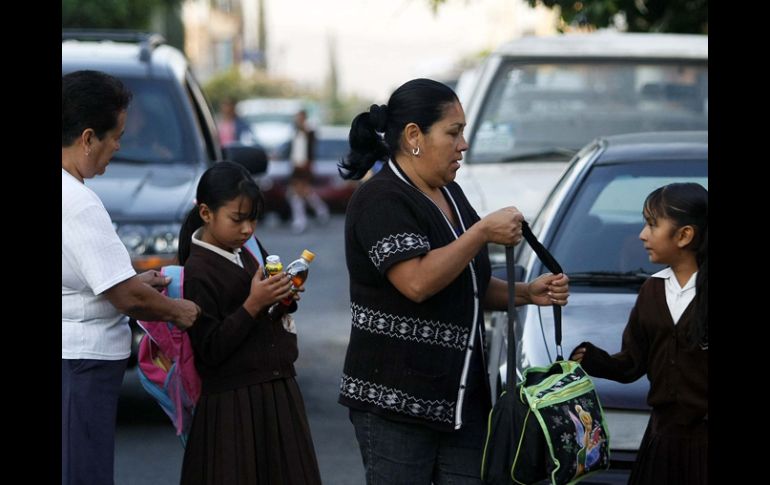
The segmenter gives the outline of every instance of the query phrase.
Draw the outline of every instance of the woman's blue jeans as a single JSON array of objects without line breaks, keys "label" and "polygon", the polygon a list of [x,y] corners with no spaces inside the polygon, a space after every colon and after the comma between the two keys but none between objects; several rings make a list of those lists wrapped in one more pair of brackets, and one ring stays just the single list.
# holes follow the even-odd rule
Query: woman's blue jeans
[{"label": "woman's blue jeans", "polygon": [[424,426],[389,420],[372,413],[350,409],[350,419],[354,426],[365,468],[367,485],[475,485],[481,485],[480,475],[483,446],[486,430],[484,420],[462,425],[462,429],[451,432],[436,431]]}]

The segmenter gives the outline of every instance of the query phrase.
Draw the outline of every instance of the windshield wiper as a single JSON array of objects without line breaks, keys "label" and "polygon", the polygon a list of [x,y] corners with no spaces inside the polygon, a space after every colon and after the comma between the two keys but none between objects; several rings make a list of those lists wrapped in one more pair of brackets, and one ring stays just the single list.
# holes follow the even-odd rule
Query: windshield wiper
[{"label": "windshield wiper", "polygon": [[113,155],[111,160],[114,161],[129,163],[138,164],[143,164],[154,163],[146,159],[135,158],[118,155]]},{"label": "windshield wiper", "polygon": [[626,272],[600,271],[595,271],[572,273],[568,273],[570,284],[581,285],[615,285],[619,286],[630,285],[639,285],[648,279],[651,275],[640,268],[639,270]]},{"label": "windshield wiper", "polygon": [[560,147],[549,147],[546,148],[522,152],[506,157],[501,160],[503,162],[508,162],[549,157],[557,156],[560,158],[570,158],[577,153],[577,150]]}]

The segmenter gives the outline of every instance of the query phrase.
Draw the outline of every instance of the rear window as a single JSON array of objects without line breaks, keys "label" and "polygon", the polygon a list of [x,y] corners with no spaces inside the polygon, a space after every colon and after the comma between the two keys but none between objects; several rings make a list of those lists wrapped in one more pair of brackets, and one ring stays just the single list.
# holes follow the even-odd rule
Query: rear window
[{"label": "rear window", "polygon": [[125,130],[121,140],[120,150],[113,156],[117,160],[124,160],[139,163],[174,163],[185,162],[190,163],[195,159],[193,151],[195,144],[190,134],[191,127],[183,113],[179,96],[168,81],[132,78],[121,79],[133,93],[133,98],[128,110]]},{"label": "rear window", "polygon": [[708,103],[708,71],[705,63],[601,62],[560,62],[526,63],[510,61],[501,65],[492,83],[470,142],[469,159],[472,163],[500,162],[520,154],[559,149],[577,150],[598,136],[636,132],[707,129]]}]

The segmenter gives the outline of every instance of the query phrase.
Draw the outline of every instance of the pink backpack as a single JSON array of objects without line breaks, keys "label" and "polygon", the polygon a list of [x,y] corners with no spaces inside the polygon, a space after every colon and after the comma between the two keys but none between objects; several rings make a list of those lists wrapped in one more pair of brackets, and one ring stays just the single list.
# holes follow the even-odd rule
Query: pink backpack
[{"label": "pink backpack", "polygon": [[[171,420],[184,447],[186,445],[196,405],[201,392],[201,381],[194,363],[194,354],[188,334],[169,322],[161,321],[137,321],[139,325],[145,332],[140,342],[138,356],[138,373],[142,386],[158,403]],[[182,266],[171,265],[162,267],[161,273],[172,278],[170,284],[161,292],[171,298],[183,298],[183,288],[184,270]],[[260,249],[255,238],[250,238],[244,247],[255,256],[261,267],[264,265]]]}]

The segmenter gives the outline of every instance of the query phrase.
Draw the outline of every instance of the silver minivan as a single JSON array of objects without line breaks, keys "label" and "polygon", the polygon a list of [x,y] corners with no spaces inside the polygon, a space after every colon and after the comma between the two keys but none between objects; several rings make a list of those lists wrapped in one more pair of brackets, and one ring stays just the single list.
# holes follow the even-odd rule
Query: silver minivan
[{"label": "silver minivan", "polygon": [[[502,45],[487,58],[481,67],[477,83],[464,106],[467,120],[466,137],[470,146],[456,180],[461,185],[473,207],[483,216],[504,206],[516,205],[530,221],[536,216],[543,202],[576,151],[598,136],[635,132],[691,130],[706,130],[708,120],[708,36],[698,35],[622,33],[601,31],[587,34],[569,34],[547,37],[524,37]],[[502,257],[502,249],[489,247],[494,262]]]}]

